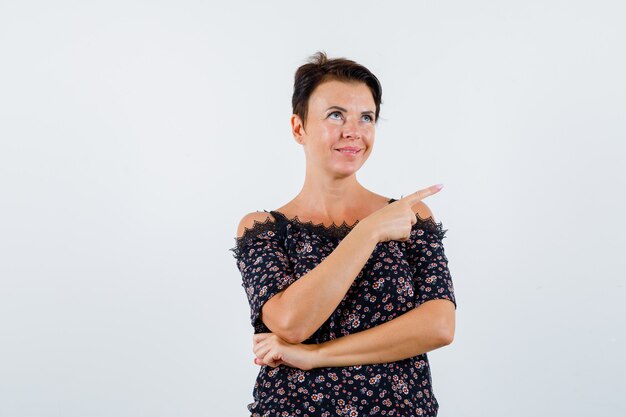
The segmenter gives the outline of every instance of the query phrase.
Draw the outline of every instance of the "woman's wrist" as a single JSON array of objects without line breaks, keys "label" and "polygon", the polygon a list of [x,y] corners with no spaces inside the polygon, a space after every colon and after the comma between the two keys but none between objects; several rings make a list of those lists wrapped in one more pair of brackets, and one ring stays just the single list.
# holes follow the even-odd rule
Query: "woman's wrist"
[{"label": "woman's wrist", "polygon": [[370,223],[366,220],[368,219],[366,218],[356,224],[351,233],[355,233],[360,235],[362,239],[368,240],[374,245],[379,244],[379,238],[377,234],[376,228],[372,227]]},{"label": "woman's wrist", "polygon": [[316,344],[300,344],[301,347],[308,351],[307,358],[302,369],[307,370],[323,367],[325,362],[321,356],[320,352],[320,348],[322,344]]},{"label": "woman's wrist", "polygon": [[324,343],[319,343],[321,344],[317,344],[309,345],[313,347],[312,352],[312,368],[320,368],[328,366],[326,363],[326,359],[324,356],[323,347]]},{"label": "woman's wrist", "polygon": [[315,345],[316,347],[314,356],[314,360],[315,366],[313,367],[319,368],[324,367],[345,366],[341,365],[337,362],[337,359],[333,360],[332,354],[337,354],[337,350],[334,347],[340,338],[338,339],[334,339]]}]

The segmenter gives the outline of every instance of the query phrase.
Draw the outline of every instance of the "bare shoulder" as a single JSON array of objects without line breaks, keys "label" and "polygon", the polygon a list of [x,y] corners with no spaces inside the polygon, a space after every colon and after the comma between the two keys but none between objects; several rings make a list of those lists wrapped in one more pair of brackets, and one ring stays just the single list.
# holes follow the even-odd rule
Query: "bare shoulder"
[{"label": "bare shoulder", "polygon": [[434,215],[430,209],[423,201],[419,201],[418,203],[412,206],[414,211],[420,218],[425,220],[426,219],[430,217],[431,217],[434,222],[435,220]]},{"label": "bare shoulder", "polygon": [[271,214],[266,212],[252,212],[245,215],[241,220],[238,226],[237,235],[238,238],[241,238],[245,232],[246,229],[251,229],[255,223],[265,223],[269,218],[271,222],[275,220]]}]

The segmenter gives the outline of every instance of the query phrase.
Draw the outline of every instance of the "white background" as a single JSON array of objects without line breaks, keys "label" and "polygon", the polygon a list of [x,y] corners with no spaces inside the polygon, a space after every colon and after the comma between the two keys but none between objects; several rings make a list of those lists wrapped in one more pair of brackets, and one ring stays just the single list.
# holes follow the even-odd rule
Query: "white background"
[{"label": "white background", "polygon": [[426,202],[449,231],[444,241],[458,301],[456,335],[453,344],[429,353],[441,416],[624,416],[625,232],[626,7],[619,1],[493,1],[345,2],[67,1],[4,1],[0,2],[0,411],[2,417],[246,416],[258,367],[253,362],[249,309],[231,251],[239,219],[248,212],[280,207],[299,191],[304,177],[304,154],[289,132],[294,71],[318,50],[358,61],[379,77],[384,90],[374,152],[357,177],[370,190],[395,199],[441,181],[445,188]]}]

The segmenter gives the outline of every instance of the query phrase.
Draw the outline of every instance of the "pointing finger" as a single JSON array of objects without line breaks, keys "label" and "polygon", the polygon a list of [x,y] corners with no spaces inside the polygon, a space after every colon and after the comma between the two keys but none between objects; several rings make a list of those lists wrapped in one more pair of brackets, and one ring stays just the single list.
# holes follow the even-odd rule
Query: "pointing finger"
[{"label": "pointing finger", "polygon": [[432,186],[425,189],[419,190],[404,197],[402,199],[408,201],[409,205],[413,205],[425,198],[436,193],[441,190],[444,184],[437,184]]}]

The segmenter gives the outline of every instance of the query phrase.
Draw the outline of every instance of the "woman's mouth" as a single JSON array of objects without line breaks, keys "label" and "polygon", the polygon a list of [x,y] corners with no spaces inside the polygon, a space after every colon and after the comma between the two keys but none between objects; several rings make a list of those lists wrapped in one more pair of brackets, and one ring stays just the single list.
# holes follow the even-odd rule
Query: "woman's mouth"
[{"label": "woman's mouth", "polygon": [[337,151],[343,154],[350,155],[355,155],[361,151],[361,149],[357,148],[340,148],[342,149],[337,149]]}]

